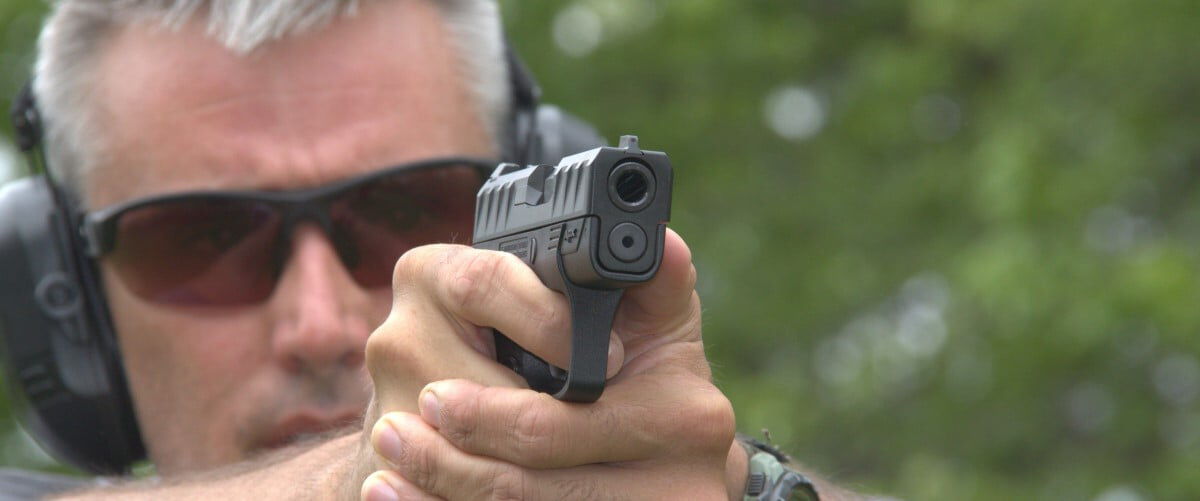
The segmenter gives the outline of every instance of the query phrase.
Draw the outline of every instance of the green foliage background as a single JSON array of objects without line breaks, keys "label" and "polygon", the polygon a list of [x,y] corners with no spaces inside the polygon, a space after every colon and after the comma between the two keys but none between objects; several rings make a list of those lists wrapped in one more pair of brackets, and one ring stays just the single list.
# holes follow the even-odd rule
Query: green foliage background
[{"label": "green foliage background", "polygon": [[[593,121],[609,138],[636,132],[644,147],[668,151],[678,171],[673,226],[691,245],[700,270],[707,345],[718,383],[733,400],[744,432],[766,428],[804,463],[852,487],[914,499],[1200,499],[1200,201],[1200,7],[1190,1],[1016,0],[999,2],[820,0],[714,1],[580,0],[503,3],[510,36],[541,81],[547,99]],[[0,95],[10,96],[27,75],[31,48],[45,5],[31,0],[6,0],[0,7]],[[6,464],[49,467],[18,433],[0,439],[0,457]],[[15,174],[7,153],[0,153],[0,178]],[[0,424],[14,429],[7,408],[0,406]]]}]

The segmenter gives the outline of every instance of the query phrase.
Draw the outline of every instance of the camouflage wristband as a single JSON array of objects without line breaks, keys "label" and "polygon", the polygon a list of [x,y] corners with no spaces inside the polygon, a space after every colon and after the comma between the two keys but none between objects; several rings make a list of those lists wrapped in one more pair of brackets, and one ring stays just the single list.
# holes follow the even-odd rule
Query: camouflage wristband
[{"label": "camouflage wristband", "polygon": [[819,501],[820,497],[811,481],[802,474],[784,466],[790,459],[775,447],[739,434],[738,441],[746,451],[748,459],[748,473],[743,501]]}]

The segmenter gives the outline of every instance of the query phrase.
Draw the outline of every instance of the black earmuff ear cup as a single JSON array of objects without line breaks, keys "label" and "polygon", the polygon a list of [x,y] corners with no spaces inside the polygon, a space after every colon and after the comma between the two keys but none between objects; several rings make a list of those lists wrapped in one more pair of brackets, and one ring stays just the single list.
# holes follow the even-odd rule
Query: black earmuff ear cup
[{"label": "black earmuff ear cup", "polygon": [[504,160],[524,165],[537,164],[556,164],[564,156],[608,144],[592,125],[550,104],[540,104],[541,92],[536,80],[510,44],[506,43],[505,53],[508,65],[512,108],[509,120],[509,132],[502,143]]},{"label": "black earmuff ear cup", "polygon": [[91,265],[78,251],[71,221],[58,209],[53,186],[41,175],[6,183],[0,190],[0,334],[4,362],[23,423],[32,436],[54,457],[89,472],[111,474],[127,472],[132,463],[146,456],[140,436],[103,297]]},{"label": "black earmuff ear cup", "polygon": [[596,130],[592,125],[552,104],[538,105],[535,135],[537,139],[529,149],[530,153],[529,164],[556,164],[565,156],[599,147],[608,145],[607,141]]}]

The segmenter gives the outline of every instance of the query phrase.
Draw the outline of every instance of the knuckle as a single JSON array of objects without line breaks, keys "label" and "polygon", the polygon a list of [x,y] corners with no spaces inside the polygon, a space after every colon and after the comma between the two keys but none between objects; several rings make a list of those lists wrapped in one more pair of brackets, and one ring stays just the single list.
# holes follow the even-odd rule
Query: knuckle
[{"label": "knuckle", "polygon": [[534,333],[543,339],[552,339],[559,338],[558,334],[566,332],[569,321],[569,313],[557,303],[537,303],[532,305],[528,313],[532,325],[535,330]]},{"label": "knuckle", "polygon": [[404,315],[392,315],[369,336],[366,342],[364,350],[365,362],[369,371],[374,374],[376,369],[386,369],[393,370],[397,367],[406,367],[416,360],[418,350],[410,349],[409,337],[405,334],[410,330],[408,317]]},{"label": "knuckle", "polygon": [[686,392],[687,396],[677,401],[650,426],[651,433],[657,438],[656,442],[672,450],[705,457],[712,455],[719,455],[724,458],[736,432],[735,416],[731,402],[716,387],[706,384],[699,389]]},{"label": "knuckle", "polygon": [[[388,469],[394,470],[408,480],[422,487],[427,486],[435,470],[434,459],[426,440],[422,440],[419,434],[405,432],[390,416],[386,415],[375,423],[371,432],[371,441],[374,447],[375,458],[380,461]],[[399,443],[385,451],[380,448],[378,433],[392,432],[399,433]]]},{"label": "knuckle", "polygon": [[415,441],[405,447],[398,460],[405,477],[416,485],[426,489],[432,489],[435,485],[437,468],[435,455],[432,448],[423,443]]},{"label": "knuckle", "polygon": [[527,492],[528,477],[521,469],[514,467],[497,467],[493,473],[491,487],[488,498],[494,501],[516,501],[529,499]]},{"label": "knuckle", "polygon": [[518,407],[510,429],[512,434],[509,446],[516,448],[511,452],[525,464],[540,464],[549,461],[557,452],[559,425],[550,412],[538,402],[530,405],[522,405]]},{"label": "knuckle", "polygon": [[474,251],[459,256],[451,266],[454,270],[446,285],[447,300],[453,305],[464,310],[474,309],[484,302],[502,279],[508,264],[505,253],[481,251]]},{"label": "knuckle", "polygon": [[440,414],[440,425],[439,429],[443,436],[451,443],[462,448],[475,449],[475,443],[478,439],[479,419],[478,399],[468,399],[464,401],[442,400]]},{"label": "knuckle", "polygon": [[[624,428],[620,409],[609,406],[592,406],[586,409],[588,422],[598,429],[604,430],[608,430],[615,433],[624,434],[631,431]],[[614,436],[613,439],[619,439],[619,436]]]},{"label": "knuckle", "polygon": [[433,244],[411,248],[399,257],[393,269],[393,289],[398,297],[415,284],[427,282],[430,277],[430,272],[443,268],[456,256],[468,248],[460,245]]},{"label": "knuckle", "polygon": [[555,491],[562,494],[563,499],[580,500],[585,501],[607,499],[623,499],[611,491],[606,492],[595,478],[580,476],[572,478],[563,478],[556,481]]},{"label": "knuckle", "polygon": [[700,448],[724,454],[734,439],[736,424],[732,405],[728,398],[714,387],[707,390],[704,395],[691,401],[689,413],[692,414],[695,427],[691,432],[691,440]]},{"label": "knuckle", "polygon": [[368,370],[374,372],[374,367],[381,367],[388,363],[389,355],[389,350],[381,339],[383,337],[375,334],[368,337],[364,350],[365,360]]},{"label": "knuckle", "polygon": [[399,257],[396,262],[393,271],[392,285],[394,290],[400,290],[406,287],[413,282],[413,278],[417,272],[421,269],[427,249],[423,247],[417,247],[408,250]]}]

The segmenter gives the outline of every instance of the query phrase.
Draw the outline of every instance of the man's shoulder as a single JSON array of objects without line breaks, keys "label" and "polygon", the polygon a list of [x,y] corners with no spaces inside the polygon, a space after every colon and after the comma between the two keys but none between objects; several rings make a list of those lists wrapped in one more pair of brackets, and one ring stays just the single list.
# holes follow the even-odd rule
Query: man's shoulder
[{"label": "man's shoulder", "polygon": [[42,472],[7,468],[0,468],[0,501],[9,501],[39,499],[58,493],[94,485],[95,481],[89,478],[68,476]]}]

